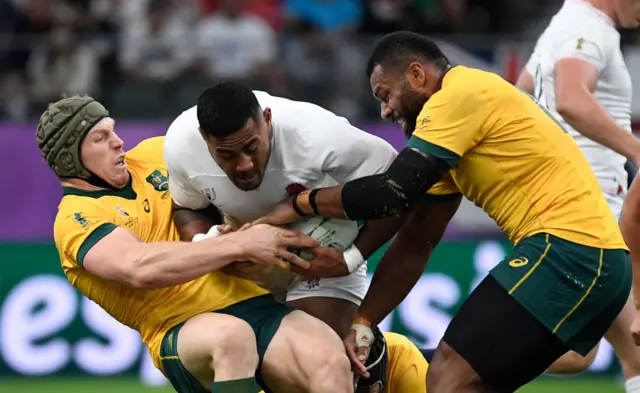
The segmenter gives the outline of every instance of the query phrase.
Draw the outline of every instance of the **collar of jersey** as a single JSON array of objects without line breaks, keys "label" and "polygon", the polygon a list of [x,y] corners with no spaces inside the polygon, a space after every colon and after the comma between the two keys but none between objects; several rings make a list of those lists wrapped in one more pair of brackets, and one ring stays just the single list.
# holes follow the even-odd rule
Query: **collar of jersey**
[{"label": "collar of jersey", "polygon": [[120,189],[113,190],[109,189],[96,190],[92,191],[81,190],[76,188],[68,187],[63,187],[63,195],[70,195],[83,196],[93,198],[100,198],[104,196],[112,196],[119,197],[132,200],[136,199],[137,195],[132,186],[133,176],[130,175],[130,179],[126,186]]},{"label": "collar of jersey", "polygon": [[455,68],[457,72],[457,70],[465,67],[455,64],[453,65],[452,65],[443,73],[438,82],[440,88],[447,84],[444,82],[447,80],[449,76],[453,74],[452,72]]}]

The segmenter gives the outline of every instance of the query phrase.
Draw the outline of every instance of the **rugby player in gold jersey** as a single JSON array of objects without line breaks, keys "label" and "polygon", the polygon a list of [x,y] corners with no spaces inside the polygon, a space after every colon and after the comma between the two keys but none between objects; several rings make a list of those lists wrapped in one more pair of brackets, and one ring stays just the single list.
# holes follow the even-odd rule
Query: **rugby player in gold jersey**
[{"label": "rugby player in gold jersey", "polygon": [[[401,302],[421,275],[426,258],[437,243],[463,195],[492,217],[514,244],[513,252],[497,265],[475,289],[450,323],[429,367],[426,389],[431,393],[470,392],[513,392],[539,375],[570,349],[585,356],[601,339],[630,296],[631,270],[627,249],[614,216],[585,157],[572,138],[532,97],[494,74],[462,66],[453,66],[434,42],[415,33],[397,32],[384,37],[376,46],[369,61],[368,72],[374,97],[381,102],[381,117],[401,123],[409,142],[384,174],[365,177],[338,186],[302,192],[256,223],[283,224],[297,220],[303,215],[369,220],[392,216],[413,210],[379,265],[345,344],[357,369],[367,376],[362,362],[372,338],[371,329]],[[356,346],[365,353],[354,354]]]},{"label": "rugby player in gold jersey", "polygon": [[41,117],[37,130],[37,141],[43,157],[62,184],[64,193],[54,225],[54,236],[64,272],[73,286],[120,322],[139,332],[148,348],[155,364],[168,378],[178,393],[248,393],[261,391],[258,384],[273,391],[332,392],[353,392],[349,362],[340,339],[325,323],[280,303],[253,282],[221,273],[219,269],[235,261],[247,261],[259,264],[280,265],[283,259],[307,267],[308,263],[290,252],[288,248],[313,248],[317,244],[314,240],[299,233],[268,226],[252,228],[249,233],[233,233],[196,242],[181,242],[174,224],[163,156],[163,138],[149,138],[125,154],[122,141],[115,132],[115,123],[105,108],[90,97],[70,97],[51,104]]}]

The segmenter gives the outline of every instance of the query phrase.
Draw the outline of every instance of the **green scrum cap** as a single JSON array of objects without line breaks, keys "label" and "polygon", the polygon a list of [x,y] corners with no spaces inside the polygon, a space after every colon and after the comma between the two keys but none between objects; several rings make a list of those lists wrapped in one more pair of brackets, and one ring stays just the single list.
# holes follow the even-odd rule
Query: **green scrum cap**
[{"label": "green scrum cap", "polygon": [[94,176],[82,163],[80,151],[82,142],[90,130],[102,119],[109,116],[109,113],[103,105],[88,96],[75,96],[64,98],[50,105],[40,118],[37,128],[37,143],[43,158],[57,176],[61,178],[77,178],[90,181]]}]

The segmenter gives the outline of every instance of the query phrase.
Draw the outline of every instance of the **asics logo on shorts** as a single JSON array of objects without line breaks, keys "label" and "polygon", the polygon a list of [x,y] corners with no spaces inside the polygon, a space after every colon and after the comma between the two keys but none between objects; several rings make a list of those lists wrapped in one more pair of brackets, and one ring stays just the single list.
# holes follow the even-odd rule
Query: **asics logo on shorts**
[{"label": "asics logo on shorts", "polygon": [[516,258],[512,260],[509,262],[509,266],[516,268],[524,266],[528,264],[528,259],[524,257],[520,258]]}]

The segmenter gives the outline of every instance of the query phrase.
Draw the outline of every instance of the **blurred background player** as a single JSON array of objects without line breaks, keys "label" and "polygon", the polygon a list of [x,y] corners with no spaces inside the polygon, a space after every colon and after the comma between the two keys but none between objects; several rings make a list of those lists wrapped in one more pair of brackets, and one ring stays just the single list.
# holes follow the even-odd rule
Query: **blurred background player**
[{"label": "blurred background player", "polygon": [[[174,219],[183,239],[189,239],[196,234],[207,232],[213,224],[222,224],[221,215],[235,229],[266,214],[285,198],[303,190],[336,184],[386,170],[396,155],[395,149],[382,139],[355,128],[346,120],[316,105],[272,96],[264,92],[255,92],[239,83],[223,82],[205,90],[199,97],[197,106],[185,111],[170,126],[166,136],[164,154],[169,176],[169,185],[175,205]],[[344,338],[366,290],[366,259],[391,238],[401,223],[400,219],[393,218],[365,224],[352,247],[344,253],[330,247],[316,248],[316,257],[308,271],[298,271],[306,276],[287,287],[294,275],[282,281],[287,303],[324,321]]]},{"label": "blurred background player", "polygon": [[[518,79],[517,86],[533,95],[539,103],[551,111],[571,134],[586,157],[598,180],[609,206],[617,219],[619,217],[628,185],[628,173],[625,168],[626,161],[628,167],[640,163],[640,141],[631,134],[632,83],[620,47],[620,34],[618,28],[637,28],[640,17],[640,0],[567,0],[538,40],[533,53]],[[625,379],[627,392],[640,392],[640,349],[635,346],[628,332],[634,316],[633,298],[631,297],[605,337],[609,340],[620,359]],[[585,358],[570,352],[550,368],[549,372],[560,373],[583,371],[589,366],[595,357],[596,348]]]},{"label": "blurred background player", "polygon": [[[261,391],[254,378],[254,373],[263,385],[284,391],[295,389],[319,393],[329,391],[348,392],[352,390],[349,364],[338,336],[324,324],[316,319],[279,303],[254,283],[222,274],[215,270],[237,260],[268,264],[282,264],[281,257],[304,266],[309,264],[290,252],[287,248],[308,248],[317,245],[314,240],[299,233],[266,226],[247,233],[231,234],[195,243],[179,242],[178,232],[171,218],[171,201],[162,156],[163,137],[145,140],[125,155],[122,142],[114,131],[115,122],[103,106],[89,97],[75,96],[51,104],[41,117],[37,130],[37,141],[43,157],[62,183],[64,193],[54,227],[55,240],[64,271],[72,285],[122,323],[140,332],[157,368],[163,371],[178,392],[248,393]],[[295,345],[299,340],[309,345]]]},{"label": "blurred background player", "polygon": [[[631,186],[623,206],[620,222],[621,229],[626,242],[631,252],[631,258],[633,266],[634,282],[632,290],[635,300],[640,298],[640,263],[640,182],[636,180]],[[631,335],[633,340],[636,345],[640,346],[640,304],[635,303],[636,314],[631,326]]]},{"label": "blurred background player", "polygon": [[[357,179],[340,186],[301,192],[255,223],[286,224],[307,215],[358,220],[384,218],[420,208],[427,192],[434,196],[429,212],[433,211],[429,226],[444,230],[451,217],[434,215],[443,208],[457,206],[461,193],[484,209],[506,233],[514,245],[512,253],[500,262],[480,284],[473,290],[448,327],[436,351],[426,383],[430,393],[453,392],[514,391],[544,372],[551,364],[570,349],[585,355],[598,343],[629,297],[631,274],[626,245],[586,160],[567,132],[527,94],[520,91],[494,74],[452,64],[433,41],[411,32],[398,32],[387,35],[375,46],[368,65],[372,93],[380,101],[382,118],[399,122],[410,141],[385,173]],[[345,345],[358,371],[366,373],[362,366],[362,355],[352,351],[369,345],[372,326],[378,323],[401,302],[420,275],[409,275],[398,266],[381,270],[384,263],[395,264],[392,245],[380,263]],[[428,238],[423,228],[410,227],[410,217],[395,238],[394,243],[406,235],[411,241],[423,243],[425,258],[440,239]]]}]

